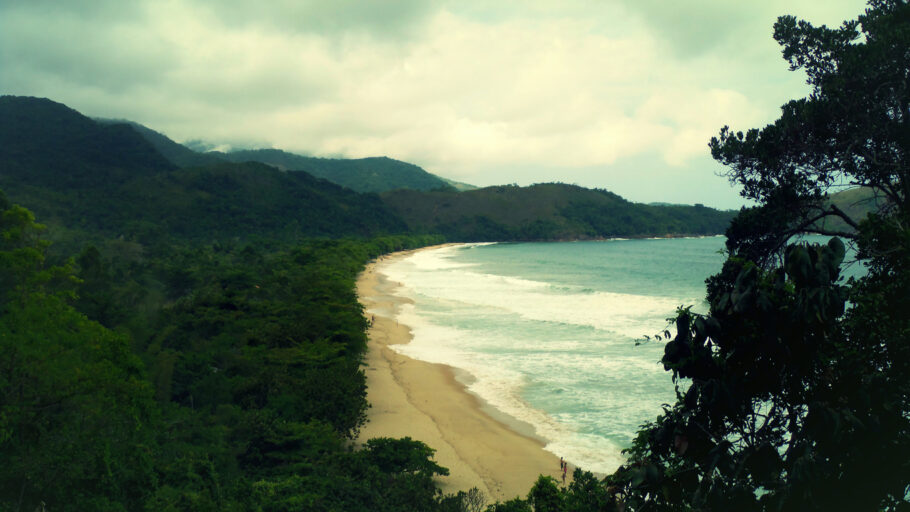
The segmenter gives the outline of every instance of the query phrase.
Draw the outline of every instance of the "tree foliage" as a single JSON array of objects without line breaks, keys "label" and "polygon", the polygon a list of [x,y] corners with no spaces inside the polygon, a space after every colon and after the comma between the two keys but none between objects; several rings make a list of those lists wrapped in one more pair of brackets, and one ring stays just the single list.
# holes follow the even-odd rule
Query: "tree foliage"
[{"label": "tree foliage", "polygon": [[67,502],[69,510],[119,510],[140,508],[155,478],[151,466],[153,440],[149,425],[155,414],[151,391],[139,359],[131,351],[127,339],[86,318],[67,303],[76,283],[71,265],[45,266],[44,256],[45,242],[38,236],[44,227],[36,223],[30,211],[2,200],[0,215],[0,280],[4,287],[0,299],[0,459],[0,507],[16,510],[44,501],[60,508]]},{"label": "tree foliage", "polygon": [[[910,507],[910,320],[906,306],[910,293],[910,89],[910,5],[900,0],[873,0],[863,16],[833,29],[784,16],[777,21],[774,34],[792,68],[805,70],[813,92],[808,97],[785,104],[776,123],[744,133],[723,128],[710,145],[715,158],[728,166],[728,175],[758,207],[743,210],[727,231],[729,258],[720,274],[709,279],[710,314],[702,316],[682,308],[675,319],[676,335],[666,346],[663,364],[677,382],[677,401],[654,422],[644,425],[629,453],[629,461],[606,481],[625,510],[902,510]],[[824,199],[829,191],[845,185],[868,187],[886,200],[868,219],[853,219]],[[792,244],[792,236],[811,232],[837,235],[853,243],[868,271],[863,277],[844,281],[839,272],[847,250],[837,237],[825,245]],[[833,233],[817,228],[819,219],[832,216],[844,219],[853,230]]]},{"label": "tree foliage", "polygon": [[354,280],[366,261],[388,252],[436,242],[438,237],[387,237],[369,241],[309,240],[300,244],[184,244],[166,238],[153,241],[153,251],[134,242],[107,240],[84,248],[78,258],[55,265],[45,261],[48,244],[41,236],[45,231],[29,211],[0,197],[0,367],[0,510],[33,510],[43,502],[51,510],[460,510],[470,496],[465,493],[443,497],[433,478],[448,471],[432,461],[433,450],[417,440],[375,439],[354,450],[351,441],[366,417],[365,380],[359,365],[366,346],[365,321],[354,291]]},{"label": "tree foliage", "polygon": [[496,186],[460,192],[453,190],[418,191],[414,190],[389,191],[382,194],[383,201],[405,221],[411,231],[439,233],[454,241],[567,240],[592,239],[627,236],[708,235],[723,233],[734,213],[730,211],[720,211],[700,205],[647,205],[630,202],[608,191],[557,183],[544,183],[526,187],[510,186]]}]

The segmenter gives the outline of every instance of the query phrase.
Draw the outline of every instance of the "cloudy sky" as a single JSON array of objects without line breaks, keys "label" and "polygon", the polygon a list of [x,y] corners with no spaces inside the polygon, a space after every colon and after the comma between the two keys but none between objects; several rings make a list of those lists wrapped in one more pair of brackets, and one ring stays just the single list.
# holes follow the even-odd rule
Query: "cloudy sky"
[{"label": "cloudy sky", "polygon": [[728,209],[743,204],[710,157],[706,143],[724,124],[743,130],[773,121],[784,101],[808,93],[802,74],[789,71],[771,34],[775,17],[789,13],[819,24],[837,25],[863,11],[862,0],[582,0],[524,1],[340,0],[147,0],[0,0],[0,93],[49,97],[91,116],[136,120],[179,141],[197,139],[239,147],[273,147],[316,156],[366,157],[383,155],[414,163],[441,176],[478,185],[558,181],[608,189],[634,201],[697,202]]}]

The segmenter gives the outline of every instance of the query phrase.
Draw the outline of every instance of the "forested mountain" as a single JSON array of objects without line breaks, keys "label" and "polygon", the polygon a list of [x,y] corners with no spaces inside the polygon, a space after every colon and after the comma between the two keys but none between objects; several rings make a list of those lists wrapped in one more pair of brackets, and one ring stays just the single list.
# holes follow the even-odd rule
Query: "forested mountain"
[{"label": "forested mountain", "polygon": [[212,153],[198,152],[174,141],[165,135],[141,124],[129,120],[109,119],[98,118],[97,121],[103,124],[126,124],[130,126],[148,141],[160,154],[179,167],[183,168],[216,164],[225,161]]},{"label": "forested mountain", "polygon": [[447,471],[432,462],[432,449],[411,439],[377,439],[354,451],[348,447],[368,408],[361,362],[365,344],[365,321],[354,293],[354,278],[366,261],[383,253],[440,242],[440,237],[375,236],[406,227],[375,195],[358,193],[302,172],[286,173],[261,163],[223,163],[180,170],[127,124],[98,123],[49,99],[0,98],[0,185],[0,246],[0,483],[0,510],[116,511],[129,510],[430,510],[461,498],[441,496],[431,478]]},{"label": "forested mountain", "polygon": [[[406,227],[375,195],[363,195],[305,173],[284,173],[264,164],[220,162],[214,165],[179,170],[129,124],[98,123],[61,104],[44,99],[4,97],[0,101],[0,188],[15,202],[32,208],[43,220],[57,226],[111,236],[144,237],[155,231],[170,237],[207,239],[256,236],[295,239],[311,236],[368,236],[405,231]],[[162,137],[160,146],[166,151],[176,149]]]},{"label": "forested mountain", "polygon": [[406,221],[410,229],[415,231],[441,233],[454,240],[475,241],[516,240],[556,240],[635,236],[703,235],[722,233],[734,214],[700,206],[656,206],[633,203],[605,190],[594,190],[572,185],[551,183],[522,187],[512,185],[491,187],[461,192],[449,190],[422,192],[406,190],[393,191],[382,194],[383,200]]},{"label": "forested mountain", "polygon": [[61,104],[45,99],[26,97],[0,96],[0,186],[14,197],[24,187],[40,187],[55,191],[110,189],[139,176],[148,176],[174,169],[174,165],[151,146],[134,129],[122,124],[100,124]]},{"label": "forested mountain", "polygon": [[236,150],[231,152],[199,151],[176,142],[165,135],[141,124],[126,120],[96,119],[100,123],[108,125],[126,124],[132,127],[169,161],[182,168],[212,165],[222,162],[260,162],[285,171],[302,171],[359,192],[380,192],[402,188],[424,190],[452,187],[461,190],[476,188],[471,185],[445,179],[434,175],[415,165],[385,157],[374,157],[358,159],[336,159],[308,157],[276,149]]},{"label": "forested mountain", "polygon": [[236,162],[255,161],[275,166],[283,170],[294,171],[303,171],[360,192],[380,192],[397,189],[429,190],[449,187],[448,182],[415,165],[385,157],[376,157],[357,159],[340,159],[320,158],[303,156],[276,149],[258,149],[256,150],[242,150],[225,153],[213,153],[224,159]]},{"label": "forested mountain", "polygon": [[[13,201],[27,206],[51,225],[112,235],[145,238],[155,231],[182,238],[213,239],[259,236],[293,239],[314,236],[363,236],[410,231],[442,234],[452,241],[497,240],[551,240],[633,236],[701,235],[722,233],[732,214],[698,206],[653,206],[632,203],[610,192],[560,184],[491,187],[460,192],[416,166],[386,158],[339,160],[304,157],[277,150],[263,150],[200,154],[136,123],[96,122],[61,104],[46,99],[5,97],[0,100],[0,186]],[[381,189],[400,186],[409,187],[377,195],[357,193],[355,189]],[[320,173],[350,183],[346,188],[310,175]],[[225,162],[218,158],[232,159],[242,163]],[[279,169],[304,169],[293,173]]]}]

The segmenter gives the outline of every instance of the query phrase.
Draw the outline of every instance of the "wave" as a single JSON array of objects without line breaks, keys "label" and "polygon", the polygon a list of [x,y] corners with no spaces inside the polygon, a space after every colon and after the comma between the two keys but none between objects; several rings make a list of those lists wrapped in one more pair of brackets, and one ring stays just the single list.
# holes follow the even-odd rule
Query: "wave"
[{"label": "wave", "polygon": [[[400,322],[411,329],[413,338],[409,344],[391,346],[394,350],[408,357],[429,362],[448,365],[468,374],[469,378],[462,381],[466,389],[498,412],[533,428],[534,434],[545,441],[545,449],[589,470],[602,473],[612,472],[623,460],[620,445],[598,434],[577,431],[571,418],[561,420],[528,403],[522,394],[539,372],[529,368],[518,372],[500,357],[474,350],[466,339],[474,335],[471,331],[437,325],[417,313],[413,305],[404,303],[397,317]],[[498,345],[505,345],[501,339]]]},{"label": "wave", "polygon": [[451,247],[438,250],[419,252],[409,258],[398,261],[383,268],[387,278],[400,284],[398,292],[414,300],[428,299],[458,303],[465,307],[476,307],[514,314],[528,320],[586,326],[631,338],[641,338],[647,334],[653,334],[665,326],[667,318],[673,315],[678,306],[700,303],[702,299],[695,297],[671,297],[597,291],[589,287],[560,285],[521,278],[483,273],[474,271],[476,265],[451,261]]},{"label": "wave", "polygon": [[[496,410],[534,428],[536,435],[546,440],[546,449],[588,470],[608,474],[624,461],[620,450],[629,445],[638,426],[659,413],[661,403],[673,400],[672,382],[659,364],[663,344],[654,343],[636,347],[632,341],[662,329],[679,304],[693,303],[691,298],[612,292],[599,289],[604,282],[579,285],[547,282],[547,275],[537,279],[485,273],[487,265],[468,261],[487,261],[483,258],[460,258],[478,247],[461,245],[417,252],[406,258],[388,261],[379,271],[399,287],[393,292],[413,300],[398,307],[395,318],[412,330],[413,341],[392,348],[411,358],[449,365],[471,376],[463,382],[469,390]],[[521,256],[520,252],[502,251],[502,257]]]}]

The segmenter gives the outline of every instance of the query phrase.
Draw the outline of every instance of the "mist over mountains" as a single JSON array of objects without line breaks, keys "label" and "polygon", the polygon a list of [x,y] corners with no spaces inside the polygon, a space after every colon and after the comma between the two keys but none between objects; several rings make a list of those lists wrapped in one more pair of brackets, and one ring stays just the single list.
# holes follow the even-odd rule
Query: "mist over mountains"
[{"label": "mist over mountains", "polygon": [[275,149],[201,153],[177,143],[163,134],[131,121],[93,120],[64,105],[47,99],[6,96],[0,98],[0,187],[12,200],[33,209],[46,223],[140,239],[154,233],[193,239],[258,236],[285,239],[308,237],[370,236],[408,232],[442,234],[452,241],[593,239],[621,236],[709,235],[722,233],[733,214],[701,206],[658,206],[633,203],[607,191],[554,183],[526,187],[504,186],[460,191],[449,182],[414,165],[385,157],[354,159],[327,159],[299,155]]}]

